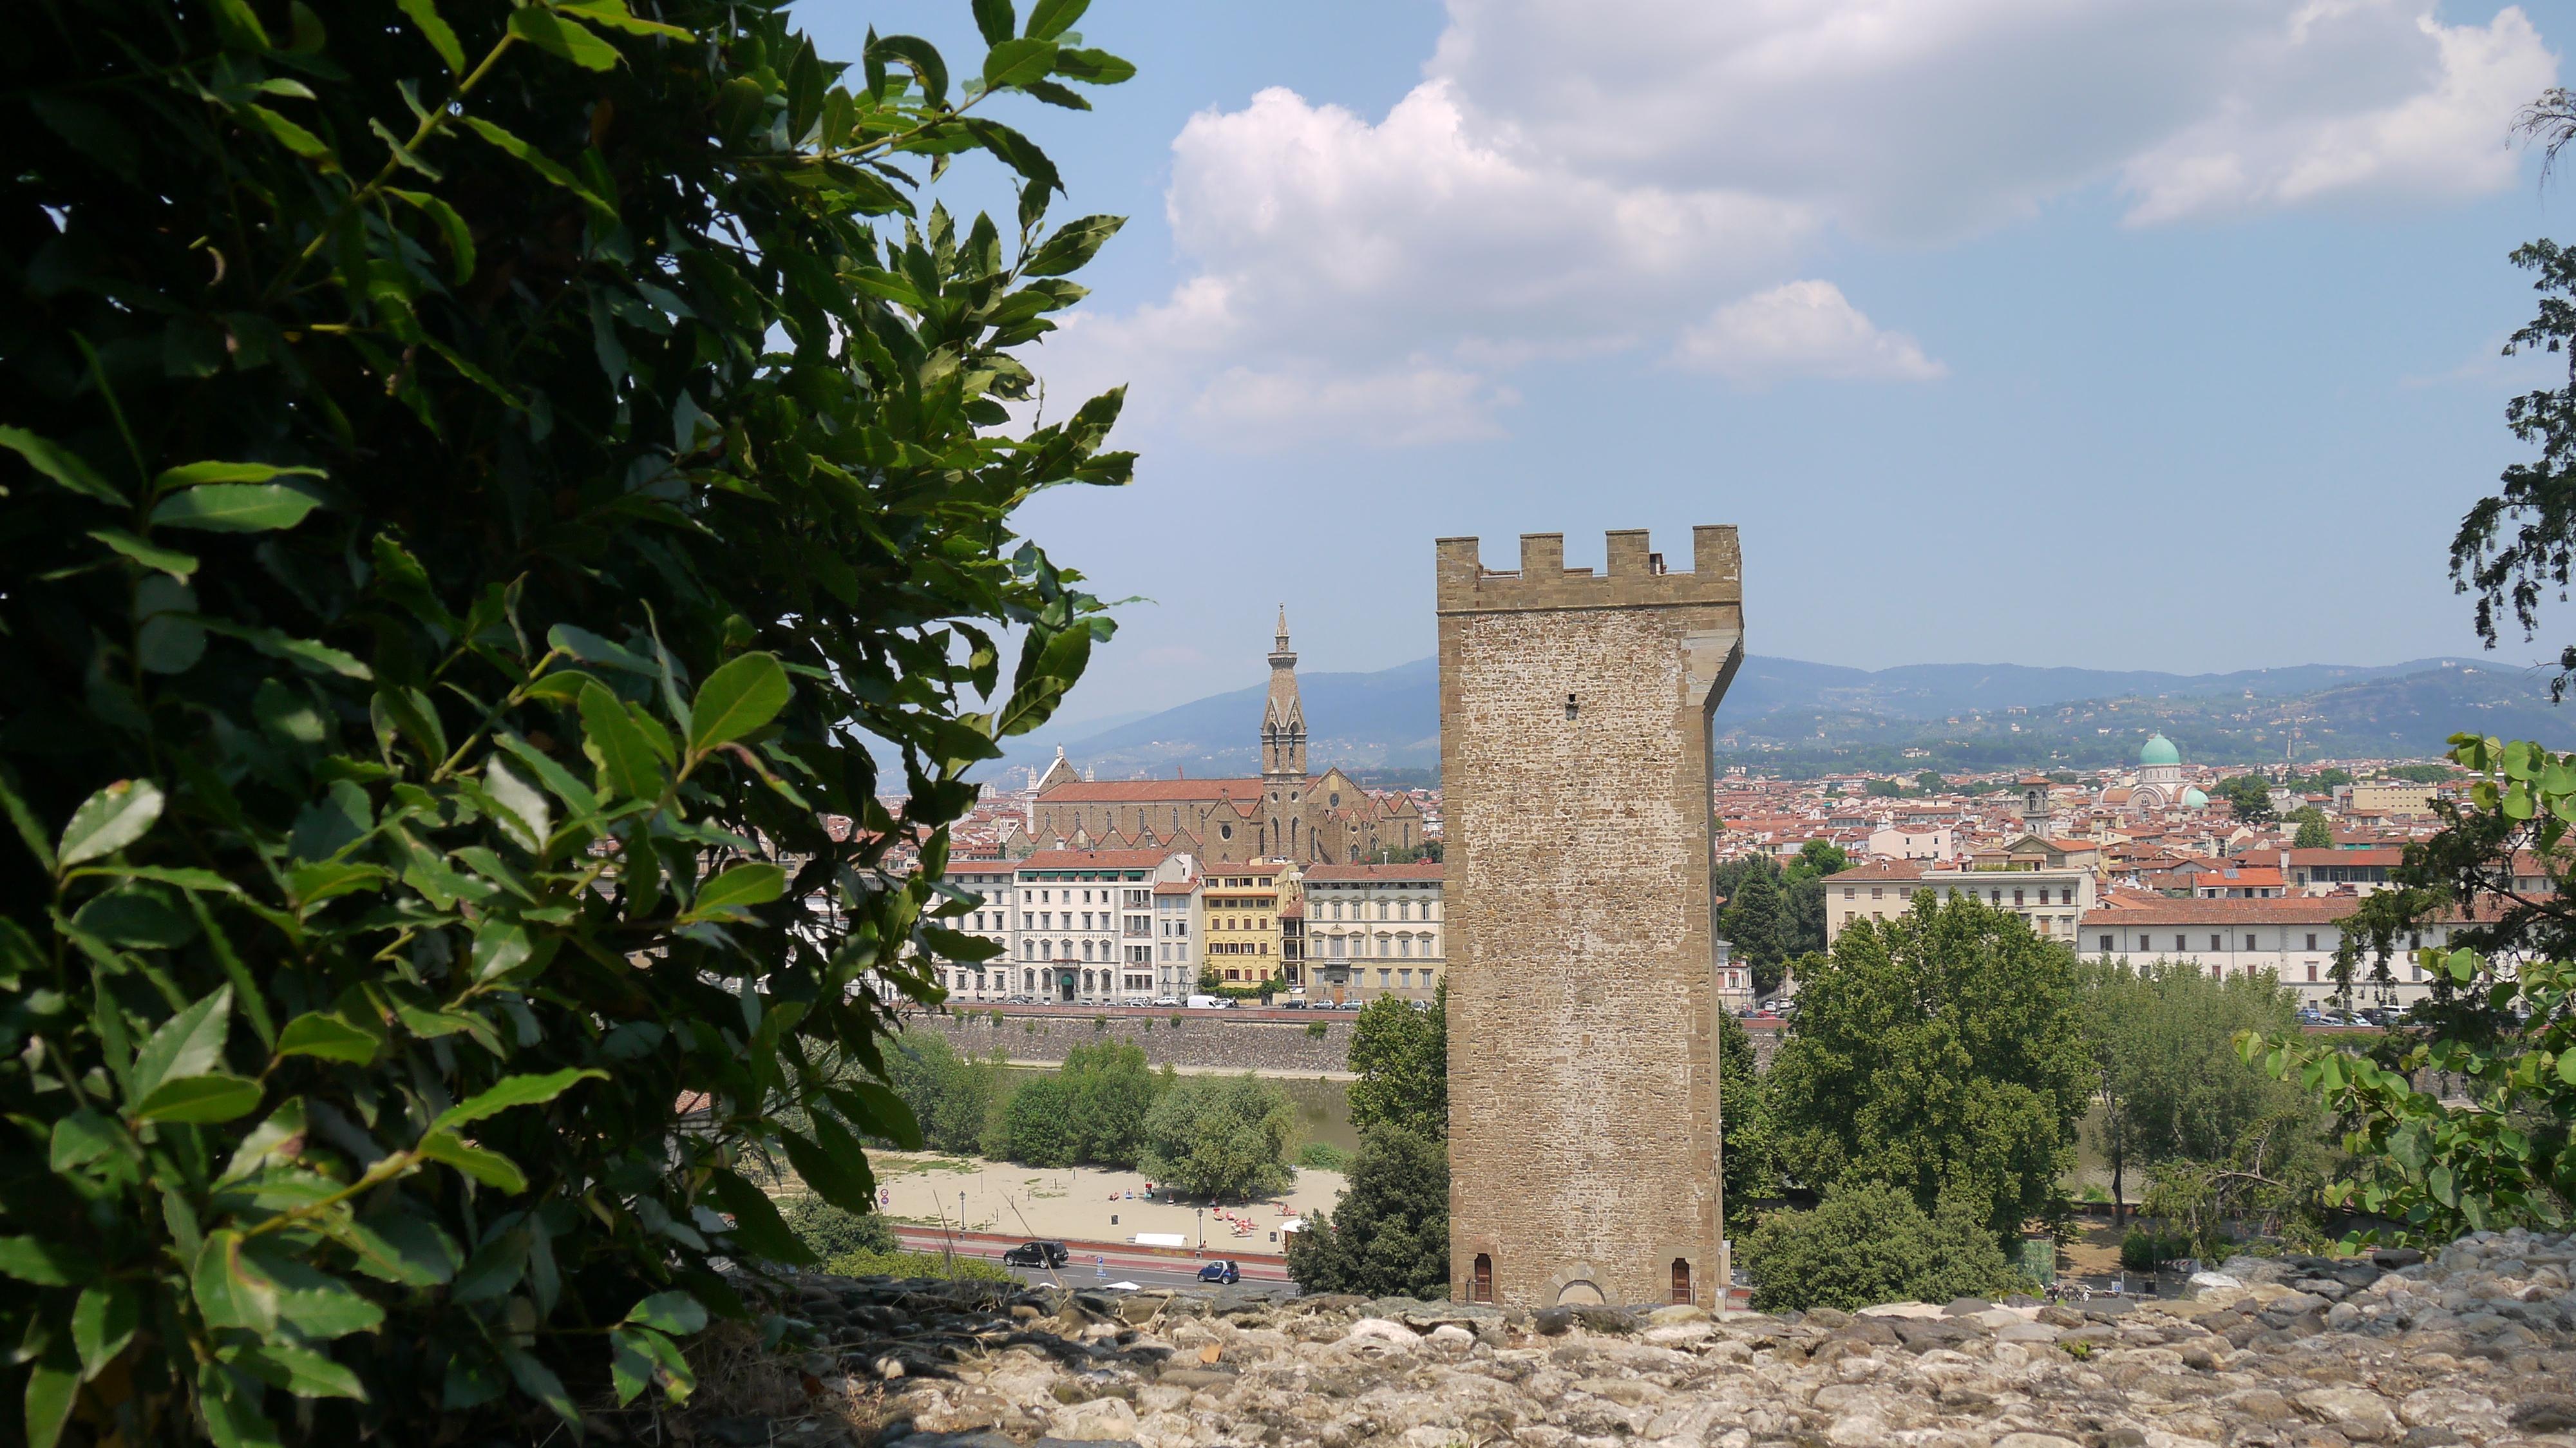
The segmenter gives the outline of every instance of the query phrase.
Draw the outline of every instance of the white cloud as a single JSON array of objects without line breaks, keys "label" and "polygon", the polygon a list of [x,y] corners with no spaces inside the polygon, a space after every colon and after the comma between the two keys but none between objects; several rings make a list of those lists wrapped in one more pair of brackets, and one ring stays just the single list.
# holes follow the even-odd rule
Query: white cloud
[{"label": "white cloud", "polygon": [[1784,284],[1719,308],[1708,320],[1684,332],[1672,355],[1680,365],[1717,373],[1741,385],[1756,387],[1791,378],[1926,381],[1946,376],[1948,368],[1927,356],[1912,336],[1878,329],[1830,281],[1804,280]]},{"label": "white cloud", "polygon": [[1174,141],[1166,212],[1186,276],[1165,302],[1067,329],[1053,364],[1072,378],[1133,381],[1132,416],[1252,447],[1308,441],[1406,445],[1492,434],[1516,370],[1544,360],[1645,351],[1730,376],[1926,377],[1941,370],[1911,338],[1878,332],[1826,281],[1791,282],[1828,233],[1894,246],[1942,244],[2011,222],[2081,188],[2115,187],[2134,226],[2323,203],[2420,205],[2511,186],[2523,162],[2503,145],[2514,109],[2557,79],[2557,59],[2519,7],[2447,24],[2410,0],[1448,0],[1449,24],[1420,84],[1378,121],[1274,87],[1241,108],[1194,115]]}]

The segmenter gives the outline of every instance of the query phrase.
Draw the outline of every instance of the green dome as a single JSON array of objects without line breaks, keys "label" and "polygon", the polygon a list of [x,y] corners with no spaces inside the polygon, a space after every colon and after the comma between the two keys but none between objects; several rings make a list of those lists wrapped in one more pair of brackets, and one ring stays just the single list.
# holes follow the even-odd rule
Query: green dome
[{"label": "green dome", "polygon": [[2209,803],[2209,797],[2197,786],[2186,788],[2182,797],[2183,806],[2194,808],[2203,807]]},{"label": "green dome", "polygon": [[2159,732],[2151,737],[2142,749],[2140,759],[2141,766],[2178,765],[2182,762],[2177,747]]}]

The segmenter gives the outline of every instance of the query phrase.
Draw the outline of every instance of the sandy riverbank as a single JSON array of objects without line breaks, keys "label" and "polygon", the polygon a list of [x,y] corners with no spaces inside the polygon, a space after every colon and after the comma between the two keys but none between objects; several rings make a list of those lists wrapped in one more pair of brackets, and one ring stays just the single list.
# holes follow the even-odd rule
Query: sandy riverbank
[{"label": "sandy riverbank", "polygon": [[[1146,1178],[1140,1173],[1089,1168],[1043,1169],[979,1158],[873,1151],[870,1156],[888,1216],[929,1226],[959,1223],[962,1192],[965,1230],[1099,1241],[1125,1241],[1139,1232],[1181,1234],[1194,1246],[1202,1226],[1201,1203],[1146,1200]],[[1292,1189],[1247,1203],[1229,1204],[1225,1210],[1254,1224],[1250,1235],[1241,1235],[1211,1207],[1205,1212],[1204,1229],[1209,1246],[1234,1245],[1248,1251],[1281,1252],[1280,1230],[1292,1210],[1298,1217],[1330,1209],[1346,1184],[1342,1173],[1300,1168]]]}]

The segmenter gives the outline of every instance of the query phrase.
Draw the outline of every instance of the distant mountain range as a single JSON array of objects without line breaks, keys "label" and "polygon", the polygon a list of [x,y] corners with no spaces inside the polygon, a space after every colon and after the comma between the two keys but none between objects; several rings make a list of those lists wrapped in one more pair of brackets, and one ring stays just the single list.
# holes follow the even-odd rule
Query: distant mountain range
[{"label": "distant mountain range", "polygon": [[[2458,729],[2576,746],[2576,712],[2551,706],[2542,674],[2475,659],[2431,658],[2384,666],[2308,665],[2204,675],[1980,664],[1910,665],[1876,671],[1748,655],[1720,709],[1717,726],[1720,761],[1793,776],[1856,769],[1911,773],[1922,769],[2105,768],[2132,761],[2144,736],[2159,730],[2175,740],[2189,762],[2227,764],[2296,759],[2435,755]],[[1060,741],[1073,762],[1105,779],[1174,774],[1241,775],[1257,769],[1253,739],[1265,690],[1255,685],[1060,739],[1045,732],[1011,752],[1001,768],[1043,767]],[[1357,771],[1436,772],[1439,752],[1436,660],[1426,658],[1375,673],[1301,673],[1313,768],[1337,763]]]}]

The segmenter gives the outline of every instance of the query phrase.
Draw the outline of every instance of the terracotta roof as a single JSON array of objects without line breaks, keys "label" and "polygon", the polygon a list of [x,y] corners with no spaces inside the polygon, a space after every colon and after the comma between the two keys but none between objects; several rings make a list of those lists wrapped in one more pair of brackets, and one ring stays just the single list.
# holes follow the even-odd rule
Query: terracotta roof
[{"label": "terracotta roof", "polygon": [[1444,879],[1444,864],[1437,862],[1416,862],[1403,864],[1317,865],[1305,869],[1304,878],[1310,883],[1363,883],[1373,881],[1439,881]]},{"label": "terracotta roof", "polygon": [[1829,881],[1851,881],[1862,882],[1896,880],[1920,880],[1927,869],[1926,862],[1915,861],[1874,860],[1825,877]]},{"label": "terracotta roof", "polygon": [[1160,865],[1167,856],[1160,850],[1065,850],[1039,851],[1017,863],[1019,869],[1121,869],[1152,868]]},{"label": "terracotta roof", "polygon": [[1154,893],[1158,895],[1188,895],[1199,888],[1200,880],[1189,881],[1161,881],[1154,884]]},{"label": "terracotta roof", "polygon": [[2219,925],[2248,924],[2333,923],[2350,915],[2360,907],[2360,896],[2284,897],[2226,899],[2178,899],[2167,897],[2120,896],[2083,915],[2080,928],[2096,926]]},{"label": "terracotta roof", "polygon": [[1039,803],[1063,803],[1200,802],[1260,794],[1266,786],[1260,778],[1246,779],[1193,779],[1105,781],[1069,781],[1044,790],[1039,797]]}]

